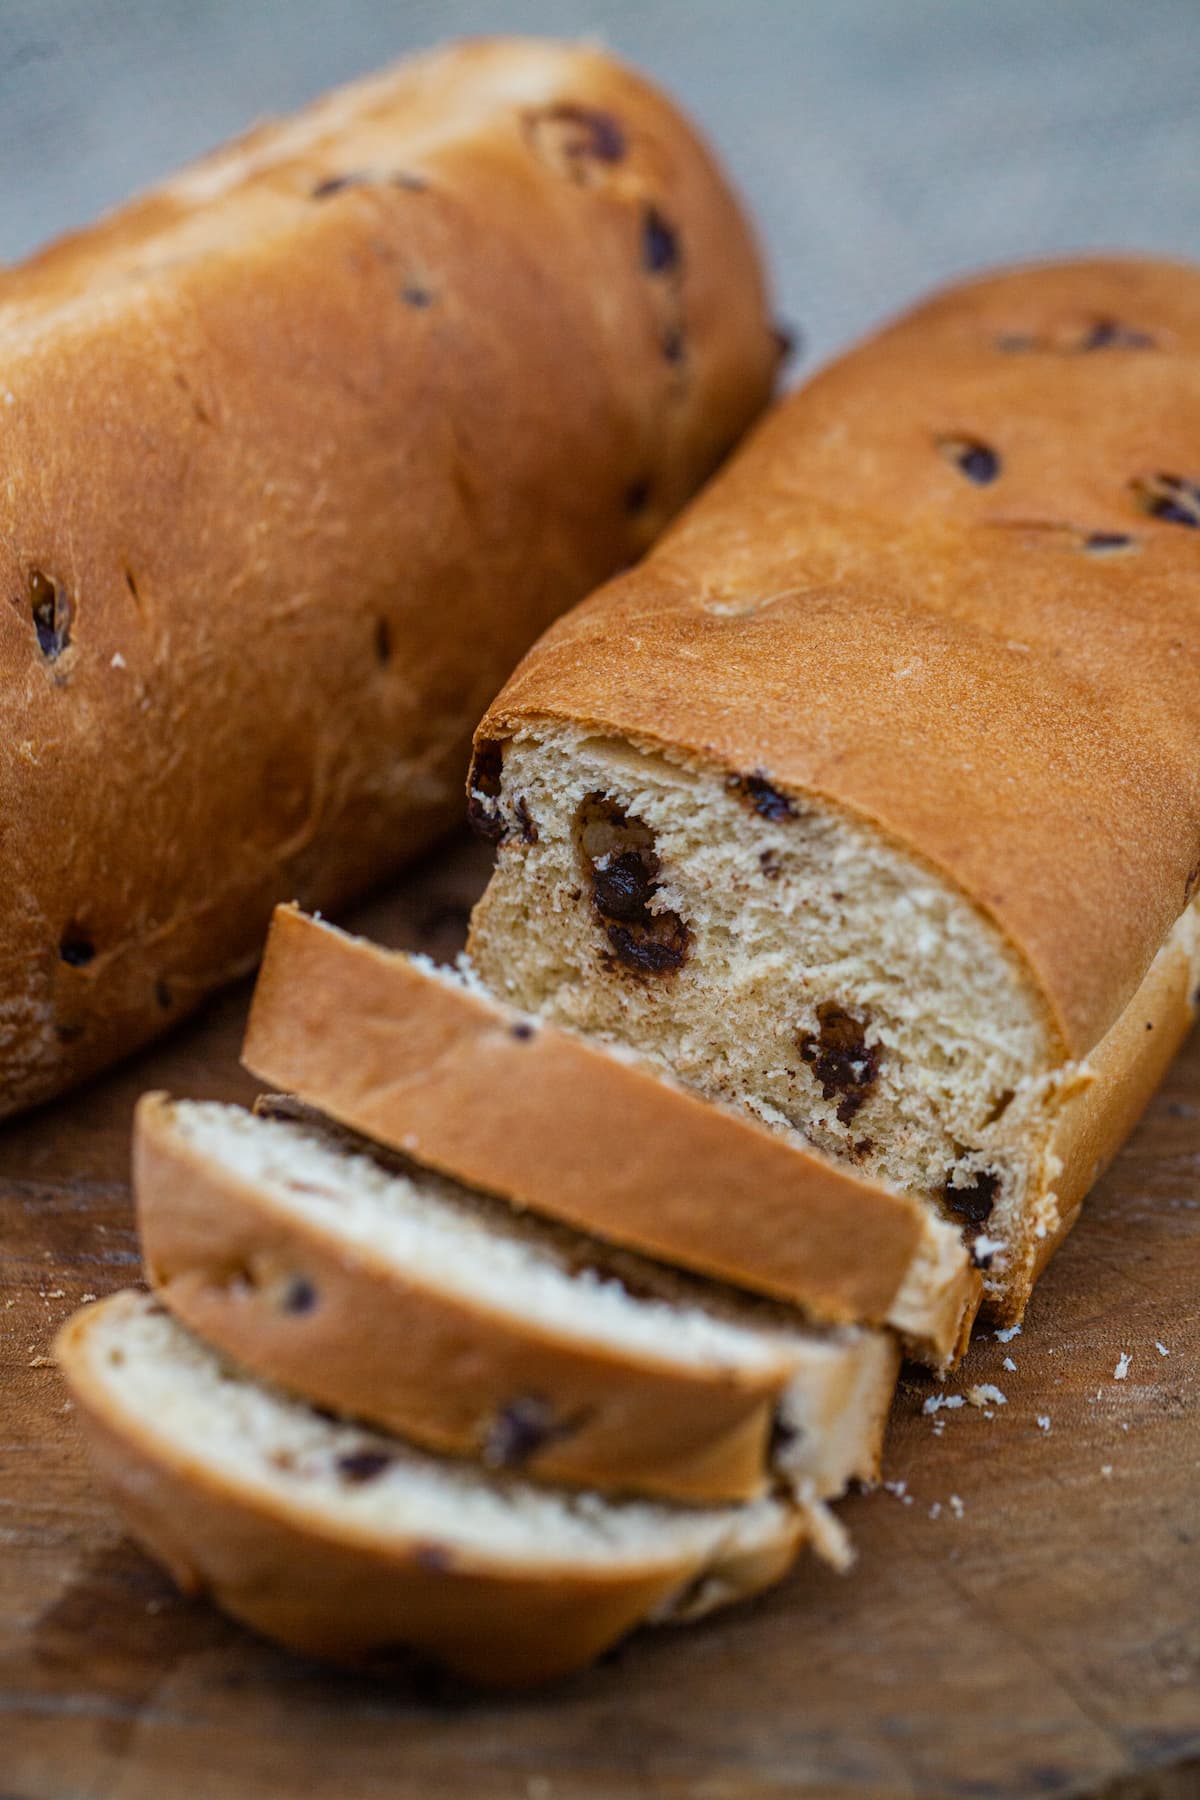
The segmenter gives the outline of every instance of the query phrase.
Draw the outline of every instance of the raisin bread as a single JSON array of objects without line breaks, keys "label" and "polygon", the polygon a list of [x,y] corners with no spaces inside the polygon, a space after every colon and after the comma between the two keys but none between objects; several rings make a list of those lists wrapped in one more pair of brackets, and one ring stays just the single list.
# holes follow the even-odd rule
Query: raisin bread
[{"label": "raisin bread", "polygon": [[556,614],[643,550],[766,402],[778,356],[750,228],[710,154],[671,103],[598,49],[514,39],[474,41],[429,54],[328,96],[292,120],[263,126],[85,231],[0,274],[0,587],[0,785],[5,825],[0,887],[0,1114],[45,1098],[158,1032],[256,960],[274,902],[297,895],[330,906],[382,879],[457,817],[472,725],[518,655]]},{"label": "raisin bread", "polygon": [[358,1131],[468,1184],[612,1242],[805,1307],[819,1320],[892,1325],[916,1353],[942,1367],[965,1343],[978,1301],[979,1279],[954,1227],[933,1217],[919,1202],[859,1175],[723,1106],[707,1102],[635,1057],[527,1018],[454,973],[355,937],[289,907],[275,914],[250,1016],[243,1056],[252,1072]]},{"label": "raisin bread", "polygon": [[718,1289],[511,1209],[395,1159],[388,1167],[359,1140],[311,1115],[275,1102],[263,1117],[217,1103],[185,1103],[150,1094],[140,1102],[135,1126],[134,1179],[145,1267],[161,1299],[193,1331],[256,1375],[321,1406],[368,1421],[442,1453],[468,1455],[537,1480],[704,1504],[754,1498],[785,1481],[803,1500],[838,1496],[852,1478],[873,1479],[898,1366],[891,1335],[853,1329],[806,1331],[788,1310]]},{"label": "raisin bread", "polygon": [[468,954],[489,989],[543,1020],[638,1050],[697,1089],[838,1160],[843,1168],[919,1195],[974,1237],[994,1315],[1013,1321],[1096,1175],[1127,1133],[1191,1021],[1200,960],[1193,897],[1200,879],[1200,564],[1200,269],[1114,259],[1022,270],[971,282],[934,298],[789,397],[650,556],[552,629],[519,667],[479,728],[469,797],[474,818],[499,847],[494,878],[474,917]]},{"label": "raisin bread", "polygon": [[249,1379],[190,1334],[150,1297],[128,1290],[78,1312],[60,1332],[56,1351],[102,1478],[136,1536],[188,1592],[208,1591],[233,1616],[291,1647],[334,1659],[360,1662],[411,1645],[480,1683],[517,1687],[571,1672],[643,1621],[693,1617],[763,1588],[786,1572],[805,1536],[804,1510],[777,1498],[715,1509],[681,1508],[547,1489],[422,1453],[399,1440],[336,1421]]}]

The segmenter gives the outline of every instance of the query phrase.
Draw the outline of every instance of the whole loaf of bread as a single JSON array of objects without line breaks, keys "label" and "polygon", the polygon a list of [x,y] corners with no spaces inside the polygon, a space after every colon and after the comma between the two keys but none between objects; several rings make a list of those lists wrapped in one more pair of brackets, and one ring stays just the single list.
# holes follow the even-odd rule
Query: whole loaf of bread
[{"label": "whole loaf of bread", "polygon": [[1115,259],[1020,270],[967,283],[930,300],[786,400],[652,555],[553,628],[518,669],[480,727],[471,792],[476,816],[500,846],[498,870],[473,922],[471,956],[491,990],[558,1023],[634,1044],[707,1093],[733,1101],[869,1175],[922,1194],[970,1234],[995,1314],[1019,1318],[1035,1276],[1074,1218],[1083,1194],[1129,1130],[1192,1018],[1200,967],[1200,609],[1200,271],[1183,265]]},{"label": "whole loaf of bread", "polygon": [[295,119],[258,130],[87,231],[0,275],[0,562],[7,604],[0,611],[0,1113],[45,1098],[147,1038],[256,959],[273,904],[286,897],[329,908],[379,879],[427,843],[459,810],[470,725],[522,650],[555,615],[642,551],[765,404],[778,358],[756,250],[741,211],[709,154],[674,108],[634,74],[595,50],[513,39],[454,46],[329,96]]}]

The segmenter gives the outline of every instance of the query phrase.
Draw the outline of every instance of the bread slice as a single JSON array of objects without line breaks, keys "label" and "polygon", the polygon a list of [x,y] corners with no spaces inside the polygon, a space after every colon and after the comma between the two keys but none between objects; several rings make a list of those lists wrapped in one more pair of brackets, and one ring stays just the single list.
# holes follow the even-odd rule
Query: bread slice
[{"label": "bread slice", "polygon": [[805,1330],[787,1309],[705,1284],[526,1215],[411,1166],[384,1166],[360,1141],[312,1116],[255,1116],[237,1107],[147,1096],[138,1105],[134,1144],[134,1177],[145,1264],[159,1296],[192,1330],[258,1376],[317,1404],[400,1433],[421,1445],[549,1482],[705,1504],[755,1498],[784,1481],[804,1500],[838,1496],[852,1478],[874,1480],[899,1357],[891,1334],[854,1329]]},{"label": "bread slice", "polygon": [[243,1058],[253,1073],[379,1141],[474,1186],[618,1244],[804,1307],[821,1321],[893,1326],[917,1353],[940,1365],[954,1358],[965,1341],[978,1300],[979,1280],[954,1226],[935,1220],[921,1203],[862,1177],[722,1106],[710,1104],[635,1058],[528,1019],[453,973],[356,938],[288,907],[276,912],[249,1022]]},{"label": "bread slice", "polygon": [[1200,699],[1195,528],[1200,521],[1200,269],[1137,259],[1011,271],[940,294],[790,396],[649,556],[549,631],[512,676],[478,731],[470,807],[499,850],[494,878],[473,919],[468,955],[488,988],[543,1020],[637,1049],[701,1091],[814,1146],[864,1175],[921,1195],[974,1236],[993,1313],[1013,1320],[1093,1178],[1127,1132],[1192,1020],[1200,953],[1193,899],[1200,879],[1195,740]]},{"label": "bread slice", "polygon": [[398,1440],[333,1420],[238,1373],[145,1294],[126,1291],[73,1315],[55,1347],[103,1480],[110,1487],[133,1533],[188,1592],[207,1591],[236,1618],[300,1651],[353,1662],[411,1645],[480,1683],[517,1687],[561,1675],[581,1666],[641,1621],[690,1618],[768,1586],[789,1568],[807,1529],[802,1509],[774,1498],[723,1509],[686,1509],[549,1490],[421,1453]]}]

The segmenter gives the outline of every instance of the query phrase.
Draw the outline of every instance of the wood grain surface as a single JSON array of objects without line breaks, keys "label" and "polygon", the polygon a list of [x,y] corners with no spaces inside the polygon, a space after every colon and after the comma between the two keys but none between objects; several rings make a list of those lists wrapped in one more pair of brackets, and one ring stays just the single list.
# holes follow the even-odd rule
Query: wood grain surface
[{"label": "wood grain surface", "polygon": [[[1006,1344],[984,1335],[946,1392],[994,1383],[1007,1403],[924,1410],[940,1389],[915,1374],[903,1386],[889,1437],[887,1488],[852,1497],[842,1509],[861,1554],[848,1578],[807,1564],[775,1595],[696,1629],[639,1634],[596,1669],[533,1698],[484,1700],[418,1667],[386,1686],[298,1660],[257,1640],[199,1601],[184,1600],[128,1540],[86,1468],[48,1351],[54,1328],[84,1296],[105,1294],[138,1274],[127,1179],[129,1113],[143,1088],[249,1100],[255,1088],[236,1063],[248,992],[238,990],[153,1054],[0,1135],[0,1800],[356,1800],[395,1795],[490,1800],[776,1800],[785,1795],[869,1798],[1200,1795],[1200,1341],[1196,1295],[1200,1258],[1200,1047],[1188,1050],[1039,1291],[1022,1333]],[[473,847],[455,844],[353,922],[384,941],[453,955],[485,866]]]}]

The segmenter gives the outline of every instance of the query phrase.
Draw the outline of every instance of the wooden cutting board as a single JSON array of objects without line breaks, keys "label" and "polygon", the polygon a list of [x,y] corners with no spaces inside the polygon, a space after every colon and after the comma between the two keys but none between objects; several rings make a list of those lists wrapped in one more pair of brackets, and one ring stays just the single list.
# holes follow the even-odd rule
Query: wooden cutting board
[{"label": "wooden cutting board", "polygon": [[[841,1510],[861,1553],[848,1578],[808,1563],[776,1594],[697,1629],[641,1633],[595,1669],[535,1698],[482,1699],[421,1670],[387,1686],[296,1660],[226,1622],[204,1602],[183,1600],[129,1542],[89,1476],[48,1350],[55,1326],[80,1302],[137,1278],[127,1174],[130,1109],[143,1088],[250,1100],[255,1087],[236,1064],[248,993],[242,988],[139,1062],[0,1134],[0,1800],[350,1800],[402,1796],[487,1800],[754,1800],[791,1795],[853,1797],[1200,1796],[1200,1046],[1188,1050],[1040,1289],[1022,1333],[1005,1344],[984,1335],[946,1392],[993,1383],[1006,1402],[925,1410],[940,1388],[915,1373],[901,1390],[889,1439],[886,1489],[852,1497]],[[474,847],[456,844],[353,922],[382,940],[452,956],[486,869]]]}]

